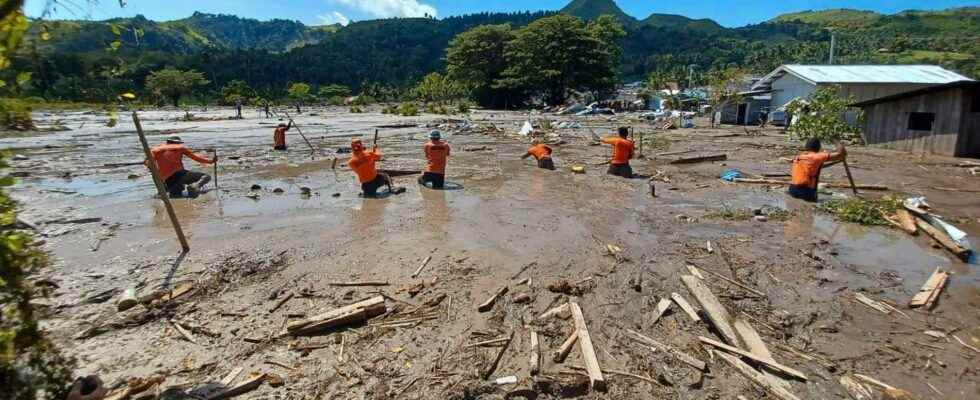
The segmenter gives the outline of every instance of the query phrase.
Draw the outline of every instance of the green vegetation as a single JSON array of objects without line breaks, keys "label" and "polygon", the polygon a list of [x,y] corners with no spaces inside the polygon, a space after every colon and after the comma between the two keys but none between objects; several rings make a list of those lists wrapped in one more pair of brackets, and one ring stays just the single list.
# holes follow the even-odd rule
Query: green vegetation
[{"label": "green vegetation", "polygon": [[5,98],[0,100],[0,129],[5,129],[23,131],[33,129],[34,125],[31,115],[32,108],[28,102],[20,99],[15,99]]},{"label": "green vegetation", "polygon": [[167,68],[162,70],[151,72],[147,78],[147,89],[157,95],[171,98],[175,107],[179,107],[179,101],[182,96],[192,92],[195,88],[207,85],[209,82],[202,73],[192,70],[185,71],[173,68]]},{"label": "green vegetation", "polygon": [[415,103],[411,102],[404,102],[391,113],[396,114],[403,116],[419,116],[419,108]]},{"label": "green vegetation", "polygon": [[293,83],[287,91],[289,98],[294,102],[297,112],[301,112],[301,106],[312,100],[314,96],[310,95],[311,89],[310,85],[303,83]]},{"label": "green vegetation", "polygon": [[220,89],[220,93],[221,101],[226,105],[235,105],[240,100],[244,105],[252,102],[257,96],[256,92],[243,80],[235,80],[230,82]]},{"label": "green vegetation", "polygon": [[902,205],[904,198],[900,196],[894,195],[875,200],[871,200],[859,198],[839,199],[830,200],[822,204],[822,208],[834,215],[839,219],[843,221],[867,225],[889,225],[889,222],[885,219],[884,215],[893,215]]},{"label": "green vegetation", "polygon": [[851,98],[844,98],[838,95],[838,87],[822,87],[813,92],[804,101],[793,101],[787,107],[787,112],[797,118],[797,123],[790,127],[791,134],[798,139],[804,139],[812,137],[829,140],[851,139],[859,136],[859,128],[848,124],[845,119],[845,112],[860,112],[847,106],[855,101]]}]

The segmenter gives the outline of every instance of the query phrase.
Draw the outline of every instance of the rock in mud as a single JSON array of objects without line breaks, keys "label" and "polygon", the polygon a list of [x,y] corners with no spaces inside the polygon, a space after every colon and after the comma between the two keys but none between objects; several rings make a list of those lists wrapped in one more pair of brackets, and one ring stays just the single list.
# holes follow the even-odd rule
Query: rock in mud
[{"label": "rock in mud", "polygon": [[274,194],[283,194],[285,191],[281,188],[275,188],[273,191]]},{"label": "rock in mud", "polygon": [[250,190],[257,191],[262,189],[262,187],[258,184],[253,184],[252,186],[251,184]]}]

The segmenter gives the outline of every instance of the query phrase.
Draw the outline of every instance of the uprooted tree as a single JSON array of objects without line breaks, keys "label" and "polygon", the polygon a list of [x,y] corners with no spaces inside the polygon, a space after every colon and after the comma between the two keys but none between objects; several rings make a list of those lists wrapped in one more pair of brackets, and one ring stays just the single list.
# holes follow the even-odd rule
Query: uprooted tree
[{"label": "uprooted tree", "polygon": [[835,86],[827,86],[814,91],[805,99],[796,99],[787,105],[787,114],[791,116],[792,120],[789,130],[794,137],[801,139],[812,137],[828,140],[852,139],[858,136],[860,132],[859,127],[847,121],[849,115],[856,119],[862,118],[859,110],[848,106],[853,102],[853,98],[846,98],[839,95],[839,88]]}]

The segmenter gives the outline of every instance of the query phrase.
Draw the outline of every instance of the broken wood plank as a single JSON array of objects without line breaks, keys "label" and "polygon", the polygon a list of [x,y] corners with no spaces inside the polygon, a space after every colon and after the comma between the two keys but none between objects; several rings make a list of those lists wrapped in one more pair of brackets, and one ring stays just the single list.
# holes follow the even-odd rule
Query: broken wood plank
[{"label": "broken wood plank", "polygon": [[386,281],[364,281],[362,282],[337,282],[329,283],[328,286],[341,287],[351,287],[368,286],[372,287],[387,286],[390,284]]},{"label": "broken wood plank", "polygon": [[200,345],[195,339],[192,334],[181,326],[180,324],[173,320],[168,321],[182,337],[193,344]]},{"label": "broken wood plank", "polygon": [[418,277],[419,275],[429,262],[432,258],[431,255],[425,258],[415,272],[413,273],[411,277],[414,278]]},{"label": "broken wood plank", "polygon": [[502,296],[507,293],[508,287],[504,286],[488,299],[484,302],[478,306],[478,312],[486,312],[490,310],[498,299]]},{"label": "broken wood plank", "polygon": [[258,388],[263,382],[265,380],[266,374],[262,373],[252,373],[247,380],[239,384],[224,391],[208,396],[206,400],[220,400],[235,397],[249,392]]},{"label": "broken wood plank", "polygon": [[563,304],[563,305],[555,307],[541,314],[538,318],[540,320],[548,319],[553,317],[557,317],[564,320],[570,318],[571,316],[570,308],[568,303]]},{"label": "broken wood plank", "polygon": [[733,279],[720,274],[700,266],[699,270],[710,274],[711,275],[723,280],[745,290],[751,293],[761,297],[767,297],[767,295],[753,288],[739,282]]},{"label": "broken wood plank", "polygon": [[483,346],[499,344],[504,343],[510,340],[509,336],[508,337],[501,338],[483,341],[469,344],[465,346],[466,348]]},{"label": "broken wood plank", "polygon": [[693,157],[681,158],[671,161],[670,164],[689,164],[705,162],[722,161],[727,160],[727,154],[718,154],[716,155],[712,155]]},{"label": "broken wood plank", "polygon": [[590,335],[580,306],[576,302],[571,302],[570,305],[572,315],[579,338],[579,345],[582,356],[585,362],[590,381],[590,387],[594,390],[603,390],[606,386]]},{"label": "broken wood plank", "polygon": [[665,298],[663,298],[658,302],[654,316],[650,324],[655,324],[663,315],[670,307],[671,301]]},{"label": "broken wood plank", "polygon": [[681,278],[683,283],[695,298],[707,315],[709,319],[721,335],[726,342],[734,346],[740,345],[737,335],[731,325],[731,317],[724,307],[702,281],[691,275],[682,275]]},{"label": "broken wood plank", "polygon": [[375,316],[384,313],[385,309],[384,296],[376,296],[366,300],[326,312],[307,319],[291,322],[287,326],[287,330],[291,332],[300,330],[305,327],[325,321],[332,320],[356,310],[360,309],[364,309],[369,316]]},{"label": "broken wood plank", "polygon": [[700,272],[696,266],[690,264],[686,264],[686,266],[691,275],[695,276],[700,279],[705,280],[704,276],[700,274]]},{"label": "broken wood plank", "polygon": [[553,354],[553,361],[556,363],[562,363],[570,352],[572,347],[575,345],[578,339],[578,335],[577,331],[573,331],[571,335],[567,338]]},{"label": "broken wood plank", "polygon": [[738,371],[738,372],[781,400],[800,400],[795,395],[779,385],[770,381],[767,377],[733,355],[718,352],[717,355]]},{"label": "broken wood plank", "polygon": [[885,390],[886,398],[890,399],[905,400],[915,399],[908,391],[903,390],[877,380],[866,375],[858,374],[854,374],[855,377],[868,383],[879,387]]},{"label": "broken wood plank", "polygon": [[627,331],[634,335],[636,340],[647,345],[667,352],[682,362],[700,371],[706,371],[707,367],[707,364],[688,354],[673,347],[655,340],[640,333],[632,330]]},{"label": "broken wood plank", "polygon": [[869,307],[885,314],[890,314],[892,311],[888,306],[878,301],[871,299],[863,294],[861,293],[855,293],[854,296],[856,300],[865,305]]},{"label": "broken wood plank", "polygon": [[910,308],[924,307],[931,310],[942,291],[949,277],[949,273],[942,270],[937,267],[936,269],[916,295],[912,299],[909,303]]},{"label": "broken wood plank", "polygon": [[283,298],[278,301],[274,307],[269,310],[269,313],[273,313],[279,309],[287,302],[295,296],[295,292],[290,292]]},{"label": "broken wood plank", "polygon": [[[783,180],[765,179],[743,178],[735,178],[734,182],[739,183],[756,184],[779,185],[790,185],[791,182]],[[855,185],[857,189],[873,191],[887,191],[891,189],[883,185],[875,185],[864,184],[860,185]],[[827,183],[823,183],[826,187],[833,188],[841,188],[850,189],[851,185],[848,183],[829,182]]]},{"label": "broken wood plank", "polygon": [[499,350],[496,356],[490,365],[485,369],[481,375],[483,379],[488,379],[492,375],[503,356],[513,339],[515,331],[511,331],[508,340],[504,344]]},{"label": "broken wood plank", "polygon": [[672,293],[671,297],[676,304],[695,322],[699,322],[702,320],[694,308],[687,302],[687,300],[677,293]]},{"label": "broken wood plank", "polygon": [[244,369],[244,366],[238,366],[228,373],[220,382],[222,386],[227,387],[231,385]]},{"label": "broken wood plank", "polygon": [[533,266],[537,264],[536,262],[532,262],[526,264],[519,269],[516,273],[511,276],[511,280],[518,278],[519,276]]},{"label": "broken wood plank", "polygon": [[531,351],[529,369],[532,376],[539,374],[541,361],[539,344],[537,332],[531,329],[530,334],[530,353]]},{"label": "broken wood plank", "polygon": [[[750,352],[760,357],[775,361],[771,353],[766,346],[758,332],[746,321],[737,317],[733,323],[735,329]],[[788,382],[770,372],[766,366],[759,370],[772,381],[782,386],[787,390],[791,388]]]},{"label": "broken wood plank", "polygon": [[782,373],[795,377],[804,381],[808,379],[805,374],[797,370],[779,363],[771,359],[764,358],[736,347],[734,347],[706,337],[700,336],[698,337],[701,342],[732,353],[754,360]]},{"label": "broken wood plank", "polygon": [[920,218],[916,218],[916,224],[920,230],[921,230],[931,237],[948,250],[961,259],[968,259],[970,251],[956,242],[945,232],[933,226],[926,221]]},{"label": "broken wood plank", "polygon": [[906,232],[911,235],[916,235],[918,232],[918,228],[915,219],[909,211],[903,208],[896,209],[896,216],[900,226],[902,230]]},{"label": "broken wood plank", "polygon": [[848,375],[845,375],[840,377],[839,381],[853,400],[874,400],[873,394],[869,389],[852,377]]}]

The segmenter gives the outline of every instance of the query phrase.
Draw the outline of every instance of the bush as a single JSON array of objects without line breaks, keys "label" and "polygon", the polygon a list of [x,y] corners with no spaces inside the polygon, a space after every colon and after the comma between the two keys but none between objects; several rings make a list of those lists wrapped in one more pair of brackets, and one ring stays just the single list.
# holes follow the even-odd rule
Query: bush
[{"label": "bush", "polygon": [[[0,305],[0,385],[3,389],[3,397],[9,399],[64,398],[71,383],[72,360],[63,358],[39,328],[36,313],[31,301],[46,294],[33,285],[28,277],[47,265],[47,257],[38,250],[32,237],[14,228],[16,224],[16,203],[5,194],[4,188],[15,183],[11,177],[4,175],[0,177]],[[0,171],[8,166],[0,155]]]},{"label": "bush", "polygon": [[35,128],[31,115],[32,107],[26,101],[18,99],[0,99],[0,129],[19,130],[30,130]]},{"label": "bush", "polygon": [[904,198],[897,196],[887,196],[877,200],[867,200],[859,198],[853,198],[838,200],[831,200],[824,203],[822,207],[842,221],[856,223],[864,225],[890,225],[884,216],[894,214],[902,205]]},{"label": "bush", "polygon": [[441,114],[446,115],[450,114],[450,113],[449,109],[445,106],[440,104],[431,104],[427,106],[427,110],[426,111],[433,114]]},{"label": "bush", "polygon": [[363,109],[358,106],[354,105],[355,106],[351,106],[349,110],[350,113],[362,113],[364,112]]},{"label": "bush", "polygon": [[463,101],[458,104],[457,108],[457,112],[461,114],[469,114],[471,110],[471,105],[467,102]]},{"label": "bush", "polygon": [[398,108],[396,113],[402,116],[419,116],[419,111],[418,106],[414,103],[410,102],[403,102]]}]

